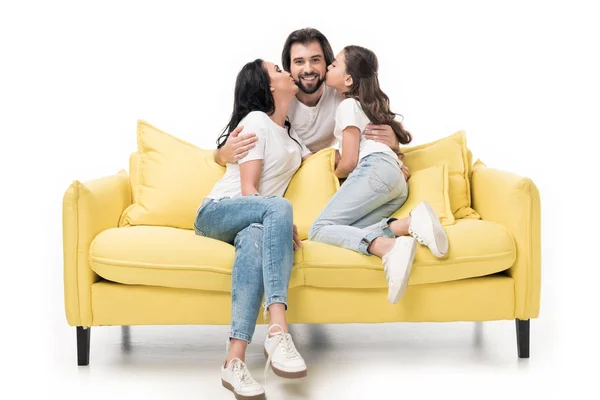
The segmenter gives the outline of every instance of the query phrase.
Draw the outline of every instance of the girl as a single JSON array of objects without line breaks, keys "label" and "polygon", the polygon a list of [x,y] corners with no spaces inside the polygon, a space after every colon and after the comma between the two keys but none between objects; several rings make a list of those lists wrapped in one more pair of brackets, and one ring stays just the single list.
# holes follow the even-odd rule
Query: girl
[{"label": "girl", "polygon": [[376,56],[371,50],[357,46],[346,46],[327,69],[326,85],[335,88],[344,99],[337,108],[334,133],[340,144],[341,157],[335,171],[337,178],[348,178],[318,216],[310,230],[309,239],[353,250],[366,255],[381,256],[388,283],[388,302],[397,303],[406,289],[416,249],[416,241],[429,247],[435,256],[443,257],[448,249],[448,239],[435,213],[427,202],[423,202],[412,210],[409,217],[399,220],[388,217],[404,204],[408,196],[408,186],[401,169],[402,163],[399,158],[388,146],[366,138],[362,134],[367,124],[390,124],[401,145],[409,143],[412,137],[395,118],[395,114],[390,109],[388,96],[380,89],[377,75],[378,63]]},{"label": "girl", "polygon": [[200,205],[194,224],[196,234],[234,244],[236,249],[232,275],[232,318],[227,357],[221,369],[222,384],[238,398],[251,399],[265,399],[265,394],[261,385],[252,378],[244,362],[246,348],[253,335],[263,293],[265,297],[264,310],[270,314],[268,334],[264,346],[272,369],[277,375],[290,378],[307,376],[306,364],[296,349],[286,323],[287,293],[293,261],[293,251],[300,245],[296,228],[293,224],[291,203],[282,197],[291,179],[303,160],[312,155],[291,129],[286,117],[290,104],[299,89],[290,75],[272,63],[258,59],[245,65],[238,75],[235,88],[234,107],[230,122],[218,141],[218,147],[223,146],[232,131],[241,124],[245,130],[256,133],[258,144],[236,163],[227,165],[226,173]]}]

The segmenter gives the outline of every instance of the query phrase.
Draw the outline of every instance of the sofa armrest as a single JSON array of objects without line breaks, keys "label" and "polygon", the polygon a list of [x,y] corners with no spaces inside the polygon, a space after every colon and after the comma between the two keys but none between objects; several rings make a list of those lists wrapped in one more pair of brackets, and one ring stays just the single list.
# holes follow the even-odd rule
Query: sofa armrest
[{"label": "sofa armrest", "polygon": [[523,319],[536,318],[539,314],[541,287],[541,229],[539,192],[532,180],[511,173],[489,168],[482,164],[474,168],[471,182],[473,207],[481,216],[483,220],[493,221],[501,224],[510,231],[515,241],[517,252],[516,261],[507,272],[515,280],[515,318]]},{"label": "sofa armrest", "polygon": [[98,234],[107,229],[117,227],[122,213],[131,203],[131,187],[127,173],[122,170],[118,174],[83,183],[75,180],[65,192],[63,199],[63,241],[65,310],[68,323],[72,326],[91,326],[92,322],[91,293],[91,285],[100,279],[90,267],[89,260],[89,251],[91,243]]}]

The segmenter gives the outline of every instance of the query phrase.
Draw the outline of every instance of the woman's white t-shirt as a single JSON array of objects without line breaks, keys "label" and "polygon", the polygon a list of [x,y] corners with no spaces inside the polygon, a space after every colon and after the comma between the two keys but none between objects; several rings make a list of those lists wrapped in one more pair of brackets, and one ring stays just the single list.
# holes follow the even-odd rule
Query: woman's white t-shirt
[{"label": "woman's white t-shirt", "polygon": [[360,140],[359,161],[370,154],[382,152],[390,155],[397,159],[401,165],[401,162],[391,148],[386,145],[367,138],[363,135],[366,125],[370,124],[371,122],[364,112],[358,100],[351,98],[343,100],[339,105],[336,111],[334,135],[339,142],[339,146],[340,156],[342,153],[342,134],[344,129],[350,126],[354,126],[358,128],[360,132]]},{"label": "woman's white t-shirt", "polygon": [[[254,148],[250,149],[247,155],[236,163],[227,163],[225,175],[215,185],[207,198],[218,199],[224,197],[234,198],[242,196],[239,164],[254,160],[263,160],[260,182],[259,192],[261,196],[273,195],[278,196],[283,196],[293,176],[301,164],[303,157],[310,153],[309,149],[305,146],[293,129],[288,133],[287,128],[282,127],[273,122],[265,112],[252,111],[239,123],[245,127],[240,134],[251,132],[255,133],[258,139]],[[297,144],[292,138],[298,141]]]}]

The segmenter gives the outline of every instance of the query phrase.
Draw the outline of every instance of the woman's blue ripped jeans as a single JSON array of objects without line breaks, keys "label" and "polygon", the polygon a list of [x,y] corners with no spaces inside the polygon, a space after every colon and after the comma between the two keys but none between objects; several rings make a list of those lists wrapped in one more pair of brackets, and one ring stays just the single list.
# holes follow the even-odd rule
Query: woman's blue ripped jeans
[{"label": "woman's blue ripped jeans", "polygon": [[243,197],[216,199],[204,199],[198,211],[194,225],[196,234],[229,243],[235,246],[235,258],[232,270],[232,316],[230,337],[251,342],[263,295],[265,295],[265,311],[272,303],[283,303],[287,310],[287,293],[293,262],[293,216],[291,203],[286,199],[276,196],[245,196]]}]

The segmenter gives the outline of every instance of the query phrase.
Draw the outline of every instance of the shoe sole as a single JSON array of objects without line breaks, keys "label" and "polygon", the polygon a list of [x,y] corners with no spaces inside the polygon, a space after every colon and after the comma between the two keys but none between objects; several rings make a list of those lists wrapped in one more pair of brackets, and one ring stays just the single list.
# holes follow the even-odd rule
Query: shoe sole
[{"label": "shoe sole", "polygon": [[237,393],[231,384],[222,379],[221,379],[223,387],[224,387],[232,392],[237,400],[266,400],[266,397],[264,393],[252,396],[245,396]]},{"label": "shoe sole", "polygon": [[[393,304],[396,304],[404,294],[408,286],[410,275],[416,252],[417,244],[416,240],[412,240],[411,252],[408,259],[408,266],[403,277],[402,281],[395,284],[389,287],[388,296],[388,301]],[[390,296],[390,291],[392,295]]]},{"label": "shoe sole", "polygon": [[447,254],[449,245],[447,236],[435,212],[432,208],[429,203],[424,203],[423,205],[428,213],[432,222],[432,227],[434,239],[434,246],[430,247],[430,249],[434,255],[439,258],[443,257]]},{"label": "shoe sole", "polygon": [[[271,368],[276,375],[283,378],[292,379],[302,378],[307,376],[307,369],[301,370],[303,371],[289,372],[280,370],[273,366],[272,362],[271,364]],[[268,359],[268,354],[267,350],[263,348],[265,357]]]}]

